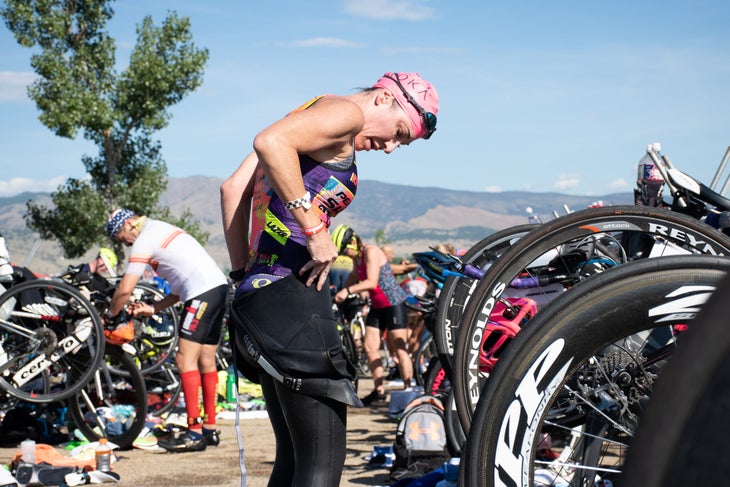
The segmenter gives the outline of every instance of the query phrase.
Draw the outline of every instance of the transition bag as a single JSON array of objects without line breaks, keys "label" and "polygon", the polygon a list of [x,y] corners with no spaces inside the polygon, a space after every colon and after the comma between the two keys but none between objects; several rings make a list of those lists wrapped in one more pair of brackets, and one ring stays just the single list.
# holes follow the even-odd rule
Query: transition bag
[{"label": "transition bag", "polygon": [[447,443],[444,421],[444,406],[436,397],[429,395],[422,395],[412,401],[406,408],[398,423],[394,445],[395,460],[390,475],[391,480],[399,480],[407,478],[418,478],[438,468],[450,459]]}]

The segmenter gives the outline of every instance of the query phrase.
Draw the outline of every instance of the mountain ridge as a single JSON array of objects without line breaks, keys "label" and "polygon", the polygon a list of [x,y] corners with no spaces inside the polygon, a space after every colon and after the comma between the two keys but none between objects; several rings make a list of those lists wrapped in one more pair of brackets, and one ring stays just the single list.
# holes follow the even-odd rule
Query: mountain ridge
[{"label": "mountain ridge", "polygon": [[[497,230],[528,222],[526,208],[532,208],[533,214],[542,216],[546,220],[552,219],[553,212],[564,213],[563,204],[572,209],[582,209],[599,199],[611,204],[632,204],[632,194],[617,193],[600,196],[580,196],[557,193],[538,193],[515,191],[496,193],[450,190],[436,187],[421,187],[366,180],[360,180],[357,196],[349,208],[335,219],[336,224],[343,223],[351,226],[367,241],[372,242],[377,231],[382,230],[386,238],[392,243],[397,255],[406,256],[415,251],[425,250],[431,245],[447,242],[459,248],[468,248],[482,238]],[[38,235],[26,227],[23,217],[28,199],[51,206],[50,194],[26,192],[9,197],[0,197],[0,232],[5,237],[13,262],[20,265],[27,264],[35,272],[49,274],[59,273],[68,266],[91,258],[96,250],[92,249],[84,258],[70,260],[64,258],[58,244],[44,240],[37,245]],[[160,204],[169,207],[175,215],[188,209],[198,221],[201,227],[211,234],[205,248],[222,268],[227,269],[229,265],[222,231],[219,195],[219,188],[224,179],[208,176],[169,178],[167,190],[161,195]]]}]

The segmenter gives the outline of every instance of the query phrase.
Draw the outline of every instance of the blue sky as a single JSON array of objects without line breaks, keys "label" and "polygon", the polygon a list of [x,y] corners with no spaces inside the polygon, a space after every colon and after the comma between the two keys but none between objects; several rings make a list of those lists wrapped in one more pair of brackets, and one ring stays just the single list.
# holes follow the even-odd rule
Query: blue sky
[{"label": "blue sky", "polygon": [[[116,41],[119,70],[125,67],[136,38],[135,27],[148,14],[159,24],[169,9],[190,17],[195,43],[210,50],[203,86],[172,108],[171,126],[158,133],[171,177],[208,175],[225,178],[251,149],[252,138],[261,129],[312,96],[324,93],[347,94],[376,81],[385,71],[417,71],[436,86],[441,102],[437,133],[428,141],[420,141],[388,155],[373,152],[358,154],[361,179],[472,191],[522,190],[590,195],[632,191],[636,165],[649,143],[658,141],[677,167],[708,184],[730,143],[730,3],[725,0],[691,1],[493,1],[399,0],[249,1],[116,1],[109,29]],[[32,50],[19,47],[3,24],[0,32],[0,197],[26,190],[53,190],[68,177],[83,177],[82,154],[96,155],[97,148],[82,139],[60,139],[39,123],[37,107],[27,99],[25,87],[34,77],[30,64]]]}]

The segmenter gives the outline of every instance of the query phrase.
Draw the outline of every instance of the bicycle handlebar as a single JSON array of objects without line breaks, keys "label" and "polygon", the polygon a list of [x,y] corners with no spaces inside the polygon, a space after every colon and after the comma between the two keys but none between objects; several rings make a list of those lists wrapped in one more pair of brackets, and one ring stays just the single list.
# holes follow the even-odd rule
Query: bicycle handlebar
[{"label": "bicycle handlebar", "polygon": [[510,287],[517,289],[525,289],[543,286],[568,280],[570,276],[563,274],[557,274],[555,275],[540,275],[513,279],[510,283]]},{"label": "bicycle handlebar", "polygon": [[448,277],[467,277],[479,280],[483,278],[485,272],[481,269],[470,264],[464,264],[458,256],[442,252],[430,246],[431,252],[421,252],[412,254],[426,274],[438,281],[442,282]]}]

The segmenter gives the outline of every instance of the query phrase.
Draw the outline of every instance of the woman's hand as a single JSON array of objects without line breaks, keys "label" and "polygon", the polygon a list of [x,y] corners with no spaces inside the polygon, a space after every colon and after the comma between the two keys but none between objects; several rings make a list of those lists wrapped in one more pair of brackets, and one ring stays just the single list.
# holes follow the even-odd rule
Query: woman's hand
[{"label": "woman's hand", "polygon": [[339,304],[345,301],[349,295],[348,289],[346,288],[342,288],[335,294],[334,299],[335,303]]},{"label": "woman's hand", "polygon": [[332,264],[338,255],[337,249],[331,240],[328,231],[322,231],[311,236],[307,236],[307,247],[312,259],[308,262],[300,269],[299,274],[304,275],[309,272],[306,282],[306,286],[310,286],[316,282],[316,288],[319,292],[326,282]]}]

